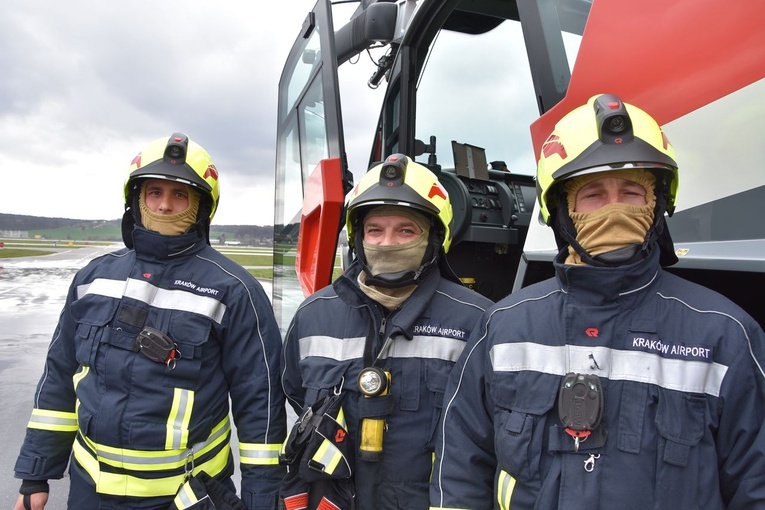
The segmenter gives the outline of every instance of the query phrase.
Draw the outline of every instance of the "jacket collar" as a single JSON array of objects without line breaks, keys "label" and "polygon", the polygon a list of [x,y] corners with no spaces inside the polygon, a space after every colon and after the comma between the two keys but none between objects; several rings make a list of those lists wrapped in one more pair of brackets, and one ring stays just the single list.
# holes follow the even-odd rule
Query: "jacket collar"
[{"label": "jacket collar", "polygon": [[659,258],[659,250],[654,250],[648,257],[624,266],[612,267],[596,267],[584,265],[564,265],[568,250],[564,248],[555,258],[554,265],[557,279],[561,287],[570,297],[575,297],[578,303],[595,305],[609,303],[643,295],[645,289],[655,281],[660,269]]},{"label": "jacket collar", "polygon": [[[411,340],[413,336],[413,327],[418,319],[430,316],[430,304],[439,284],[441,277],[438,270],[434,270],[424,280],[420,282],[415,290],[399,309],[389,314],[387,330],[389,335],[401,334]],[[361,271],[361,266],[356,260],[345,272],[342,276],[333,283],[333,287],[340,298],[350,306],[358,308],[365,306],[380,310],[380,306],[361,291],[357,282],[358,275]]]},{"label": "jacket collar", "polygon": [[180,257],[196,253],[202,250],[207,243],[204,237],[200,235],[198,231],[194,230],[188,233],[179,235],[164,235],[154,231],[149,230],[136,224],[132,232],[133,245],[137,258],[145,260],[160,261],[171,260]]}]

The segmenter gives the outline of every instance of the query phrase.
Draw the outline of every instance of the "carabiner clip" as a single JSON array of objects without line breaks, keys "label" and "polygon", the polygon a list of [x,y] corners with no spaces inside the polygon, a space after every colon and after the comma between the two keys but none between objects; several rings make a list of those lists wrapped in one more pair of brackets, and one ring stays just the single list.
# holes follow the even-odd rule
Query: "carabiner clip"
[{"label": "carabiner clip", "polygon": [[184,481],[188,481],[189,478],[193,475],[193,471],[195,467],[194,462],[194,454],[193,449],[189,449],[186,458],[184,466]]},{"label": "carabiner clip", "polygon": [[589,456],[584,462],[584,468],[587,473],[592,472],[594,469],[595,464],[595,460],[600,458],[600,454],[589,454]]},{"label": "carabiner clip", "polygon": [[342,393],[342,389],[344,384],[344,376],[342,376],[341,379],[339,386],[334,387],[333,390],[333,395],[338,396]]}]

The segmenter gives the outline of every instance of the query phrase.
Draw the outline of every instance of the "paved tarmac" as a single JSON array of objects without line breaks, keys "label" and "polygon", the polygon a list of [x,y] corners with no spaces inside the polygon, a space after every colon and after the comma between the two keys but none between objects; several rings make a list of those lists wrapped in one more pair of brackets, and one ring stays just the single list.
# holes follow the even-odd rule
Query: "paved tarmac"
[{"label": "paved tarmac", "polygon": [[[45,355],[68,291],[69,284],[76,271],[93,258],[122,247],[116,244],[108,247],[92,246],[74,249],[60,249],[57,253],[42,257],[28,257],[0,260],[0,429],[3,433],[5,448],[0,457],[0,509],[11,509],[15,503],[20,482],[13,477],[13,467],[25,434],[26,426],[32,408],[35,389],[43,368]],[[61,480],[51,480],[51,497],[45,510],[65,510],[68,491],[68,475]],[[271,282],[262,282],[267,294],[271,294]],[[238,486],[238,472],[234,478]]]}]

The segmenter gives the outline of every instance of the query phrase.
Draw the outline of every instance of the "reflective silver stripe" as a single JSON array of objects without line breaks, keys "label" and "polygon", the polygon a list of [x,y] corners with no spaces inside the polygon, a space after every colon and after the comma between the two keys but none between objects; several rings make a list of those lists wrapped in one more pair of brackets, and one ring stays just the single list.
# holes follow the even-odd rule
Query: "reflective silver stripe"
[{"label": "reflective silver stripe", "polygon": [[[399,337],[391,343],[387,351],[380,358],[414,358],[437,359],[455,362],[465,346],[465,342],[451,338],[432,336],[416,336],[410,341]],[[299,339],[300,351],[300,360],[309,357],[322,357],[340,361],[344,361],[362,358],[366,339],[362,337],[350,338],[340,338],[324,336],[312,336]]]},{"label": "reflective silver stripe", "polygon": [[240,459],[241,463],[262,465],[273,464],[278,464],[278,459],[282,444],[262,444],[240,443],[239,450]]},{"label": "reflective silver stripe", "polygon": [[362,358],[363,356],[365,341],[365,337],[347,338],[339,338],[324,336],[310,336],[299,339],[300,360],[304,359],[308,357],[322,357],[332,359],[338,361],[344,361]]},{"label": "reflective silver stripe", "polygon": [[88,294],[92,294],[119,299],[124,296],[141,301],[157,308],[192,312],[208,317],[217,323],[221,322],[226,310],[226,305],[212,297],[198,295],[188,291],[163,289],[147,282],[129,278],[125,281],[99,278],[89,284],[77,286],[77,299],[81,298]]},{"label": "reflective silver stripe", "polygon": [[198,502],[197,497],[193,490],[190,486],[189,482],[185,482],[181,488],[174,501],[174,503],[178,509],[182,510],[190,507]]},{"label": "reflective silver stripe", "polygon": [[175,388],[173,402],[167,425],[167,435],[165,448],[169,450],[174,449],[181,449],[186,447],[188,438],[189,424],[191,420],[191,415],[194,399],[194,391],[180,388]]},{"label": "reflective silver stripe", "polygon": [[[547,346],[533,343],[523,342],[496,345],[492,347],[490,355],[494,372],[516,372],[528,370],[555,375],[564,375],[569,372],[593,374],[613,380],[624,380],[658,385],[663,388],[692,393],[703,393],[713,396],[719,396],[721,385],[729,367],[717,363],[665,358],[653,353],[619,350],[604,347],[562,346]],[[593,357],[599,368],[593,368]]]},{"label": "reflective silver stripe", "polygon": [[64,426],[68,426],[77,427],[77,422],[76,418],[72,419],[68,419],[56,418],[48,416],[41,416],[32,414],[30,421],[32,422],[48,424],[52,424]]},{"label": "reflective silver stripe", "polygon": [[383,354],[382,358],[414,358],[437,359],[455,362],[458,358],[465,346],[464,341],[451,338],[435,336],[421,336],[415,335],[411,341],[403,339],[399,339],[391,344],[386,354]]},{"label": "reflective silver stripe", "polygon": [[330,475],[333,474],[336,468],[343,456],[340,450],[328,439],[324,438],[321,445],[317,450],[312,459],[322,465],[325,468],[323,472]]},{"label": "reflective silver stripe", "polygon": [[93,294],[118,299],[122,297],[127,286],[127,282],[122,280],[112,280],[99,278],[88,284],[79,285],[77,288],[77,299],[81,299],[88,294]]},{"label": "reflective silver stripe", "polygon": [[33,409],[30,419],[27,426],[30,428],[36,428],[40,429],[73,432],[77,431],[78,427],[77,422],[77,417],[75,413],[64,412],[38,409]]}]

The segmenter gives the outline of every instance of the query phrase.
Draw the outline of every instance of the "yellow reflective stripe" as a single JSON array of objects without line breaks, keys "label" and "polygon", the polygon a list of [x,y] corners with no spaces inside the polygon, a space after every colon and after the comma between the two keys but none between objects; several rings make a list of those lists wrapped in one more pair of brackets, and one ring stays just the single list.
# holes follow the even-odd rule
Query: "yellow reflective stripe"
[{"label": "yellow reflective stripe", "polygon": [[89,373],[90,367],[86,366],[81,366],[79,370],[73,376],[73,385],[76,392],[77,387],[81,380],[85,378]]},{"label": "yellow reflective stripe", "polygon": [[173,502],[174,505],[180,510],[185,509],[190,507],[198,502],[198,498],[188,482],[184,483]]},{"label": "yellow reflective stripe", "polygon": [[[175,495],[181,485],[185,480],[185,473],[181,473],[175,476],[160,478],[148,479],[129,475],[100,471],[98,459],[91,454],[79,441],[75,441],[73,448],[75,458],[96,484],[96,493],[120,496],[145,497],[168,496]],[[228,445],[207,462],[196,464],[193,470],[194,476],[203,470],[213,477],[222,472],[226,467],[230,450]]]},{"label": "yellow reflective stripe", "polygon": [[78,429],[76,413],[57,411],[42,409],[33,409],[30,419],[27,426],[28,428],[61,432],[76,432]]},{"label": "yellow reflective stripe", "polygon": [[194,400],[194,391],[180,388],[175,388],[173,401],[166,427],[167,431],[165,446],[166,450],[181,449],[187,448],[188,440],[189,426]]},{"label": "yellow reflective stripe", "polygon": [[267,444],[245,443],[240,443],[239,447],[240,463],[251,465],[277,465],[279,462],[278,458],[282,444]]},{"label": "yellow reflective stripe", "polygon": [[501,469],[498,480],[498,488],[497,493],[498,503],[501,510],[509,510],[512,494],[515,486],[516,480],[505,471]]},{"label": "yellow reflective stripe", "polygon": [[340,451],[332,442],[325,438],[320,446],[312,458],[315,461],[324,466],[324,472],[328,474],[333,474],[338,464],[342,458],[342,454]]},{"label": "yellow reflective stripe", "polygon": [[136,450],[112,447],[98,444],[86,437],[78,435],[76,443],[83,441],[85,447],[90,450],[91,456],[96,456],[100,462],[119,468],[138,471],[152,471],[183,468],[186,464],[188,455],[193,451],[194,457],[197,458],[211,451],[224,443],[223,451],[230,451],[229,441],[230,425],[227,416],[215,427],[207,440],[196,444],[190,448],[178,450],[164,450],[158,451]]},{"label": "yellow reflective stripe", "polygon": [[336,419],[337,423],[347,431],[347,425],[346,420],[344,415],[344,411],[342,407],[340,407],[337,418]]}]

